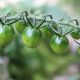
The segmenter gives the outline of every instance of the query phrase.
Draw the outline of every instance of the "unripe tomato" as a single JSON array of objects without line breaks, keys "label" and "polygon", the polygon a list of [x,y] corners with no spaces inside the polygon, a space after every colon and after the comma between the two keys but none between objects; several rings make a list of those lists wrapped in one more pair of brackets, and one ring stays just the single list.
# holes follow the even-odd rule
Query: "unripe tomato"
[{"label": "unripe tomato", "polygon": [[47,26],[49,25],[46,25],[40,28],[41,31],[44,37],[51,38],[54,33],[52,29],[51,30],[51,26],[56,30],[57,30],[58,24],[55,22],[52,23],[54,24]]},{"label": "unripe tomato", "polygon": [[68,50],[69,46],[69,42],[66,36],[62,36],[54,35],[51,40],[50,43],[51,49],[57,54],[62,54],[66,52]]},{"label": "unripe tomato", "polygon": [[73,29],[75,30],[71,32],[71,36],[75,39],[80,39],[80,29],[79,28],[75,28],[77,29]]},{"label": "unripe tomato", "polygon": [[15,28],[17,32],[22,33],[23,31],[27,26],[27,24],[23,21],[19,21],[15,23]]},{"label": "unripe tomato", "polygon": [[11,26],[5,25],[6,26],[1,27],[3,26],[0,26],[0,46],[4,46],[10,43],[13,39],[14,34],[14,30]]},{"label": "unripe tomato", "polygon": [[41,28],[40,29],[42,33],[43,37],[51,38],[53,34],[53,32],[51,28],[50,29],[47,25],[45,26],[44,26]]},{"label": "unripe tomato", "polygon": [[25,45],[28,45],[26,46],[33,48],[31,47],[36,47],[39,43],[42,37],[42,34],[40,30],[35,28],[27,27],[26,28],[23,32],[22,35],[22,39]]}]

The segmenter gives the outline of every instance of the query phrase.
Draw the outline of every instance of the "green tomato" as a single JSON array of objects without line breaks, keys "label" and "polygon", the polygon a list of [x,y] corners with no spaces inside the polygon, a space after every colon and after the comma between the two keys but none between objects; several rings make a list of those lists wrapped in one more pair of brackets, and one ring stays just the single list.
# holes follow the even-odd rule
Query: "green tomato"
[{"label": "green tomato", "polygon": [[41,28],[40,29],[42,33],[43,37],[51,38],[53,34],[53,33],[52,29],[47,26],[44,26]]},{"label": "green tomato", "polygon": [[13,30],[12,26],[4,25],[6,26],[1,27],[3,26],[0,26],[0,46],[4,46],[8,44],[13,40],[14,34],[14,28]]},{"label": "green tomato", "polygon": [[[54,33],[52,29],[50,29],[52,28],[47,26],[49,25],[46,25],[40,28],[40,29],[43,35],[43,37],[51,38]],[[57,30],[58,25],[55,21],[51,26],[56,30]]]},{"label": "green tomato", "polygon": [[25,22],[23,21],[19,21],[15,23],[15,28],[18,33],[22,33],[23,31],[27,26]]},{"label": "green tomato", "polygon": [[62,54],[66,52],[67,50],[68,52],[69,46],[69,42],[66,36],[62,36],[54,35],[50,41],[50,45],[52,50],[57,54]]},{"label": "green tomato", "polygon": [[80,39],[80,29],[79,28],[75,28],[77,29],[73,29],[75,30],[71,32],[71,34],[72,38],[76,39]]},{"label": "green tomato", "polygon": [[42,37],[42,34],[40,30],[35,28],[27,27],[26,28],[23,32],[22,35],[22,39],[25,45],[26,45],[31,48],[36,47],[39,43]]}]

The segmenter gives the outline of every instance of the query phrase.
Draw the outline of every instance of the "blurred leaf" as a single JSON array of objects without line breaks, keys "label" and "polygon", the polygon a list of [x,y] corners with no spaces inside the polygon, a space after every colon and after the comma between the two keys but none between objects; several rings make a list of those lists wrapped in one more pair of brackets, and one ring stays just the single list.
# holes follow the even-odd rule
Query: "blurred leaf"
[{"label": "blurred leaf", "polygon": [[38,73],[37,73],[33,75],[33,80],[47,80],[47,78],[45,78],[42,74]]}]

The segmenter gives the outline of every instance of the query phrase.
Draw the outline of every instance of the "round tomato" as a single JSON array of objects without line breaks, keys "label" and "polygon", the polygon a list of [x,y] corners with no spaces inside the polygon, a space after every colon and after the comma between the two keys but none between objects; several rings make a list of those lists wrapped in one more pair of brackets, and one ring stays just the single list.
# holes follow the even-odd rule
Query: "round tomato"
[{"label": "round tomato", "polygon": [[75,28],[74,31],[71,32],[71,36],[75,39],[80,39],[80,29],[79,28]]},{"label": "round tomato", "polygon": [[61,54],[65,53],[68,49],[69,48],[69,44],[68,40],[66,36],[62,36],[54,35],[51,40],[50,43],[50,45],[53,51],[57,54]]},{"label": "round tomato", "polygon": [[50,29],[47,25],[45,26],[44,26],[41,28],[40,29],[43,35],[43,37],[51,38],[53,34],[53,32],[51,28]]},{"label": "round tomato", "polygon": [[36,47],[39,43],[42,37],[42,34],[40,30],[35,28],[29,27],[25,27],[27,28],[23,31],[22,35],[22,39],[25,45],[28,45],[26,46],[33,48],[31,47]]},{"label": "round tomato", "polygon": [[47,26],[49,25],[46,25],[40,28],[41,31],[44,37],[51,38],[54,33],[52,29],[51,30],[51,26],[56,30],[57,30],[58,24],[55,22],[52,23],[54,24]]},{"label": "round tomato", "polygon": [[23,31],[27,26],[27,24],[23,21],[19,21],[15,23],[15,28],[17,32],[22,33]]},{"label": "round tomato", "polygon": [[1,27],[3,26],[0,26],[0,46],[4,46],[10,43],[13,39],[13,37],[15,33],[14,32],[14,28],[13,30],[12,26],[4,25],[6,26]]}]

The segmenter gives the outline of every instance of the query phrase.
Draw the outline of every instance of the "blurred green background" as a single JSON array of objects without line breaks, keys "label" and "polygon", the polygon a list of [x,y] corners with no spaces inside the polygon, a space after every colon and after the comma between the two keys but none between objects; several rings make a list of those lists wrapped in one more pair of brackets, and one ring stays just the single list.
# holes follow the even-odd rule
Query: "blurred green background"
[{"label": "blurred green background", "polygon": [[[53,79],[58,75],[66,75],[66,76],[70,73],[70,75],[76,75],[80,73],[76,72],[73,74],[68,71],[68,69],[69,65],[73,64],[78,65],[79,63],[79,61],[80,55],[76,54],[78,53],[80,54],[79,48],[77,52],[77,47],[75,47],[76,52],[72,51],[73,49],[73,45],[70,45],[70,50],[65,54],[64,56],[60,55],[61,56],[55,55],[55,53],[51,51],[50,45],[49,43],[50,39],[45,37],[45,36],[43,37],[41,42],[37,48],[35,48],[31,49],[25,46],[22,41],[21,36],[20,34],[15,34],[15,37],[13,41],[3,49],[4,53],[5,53],[9,60],[8,65],[8,71],[10,80],[60,80],[58,79]],[[12,17],[16,11],[16,13],[18,13],[23,11],[26,10],[32,15],[40,16],[50,14],[54,15],[53,16],[55,21],[60,20],[63,16],[65,21],[70,19],[70,18],[68,14],[68,11],[71,16],[72,14],[71,18],[75,17],[73,15],[75,14],[79,19],[80,7],[80,0],[47,0],[0,0],[0,16],[2,16],[8,13],[8,12],[12,12]],[[67,10],[66,9],[67,4],[68,6],[70,6],[71,12]],[[63,32],[65,32],[71,28],[67,27],[64,30],[63,28]],[[70,36],[70,43],[73,42],[74,45],[76,43],[72,41],[72,40]],[[73,79],[66,79],[67,80],[71,80]],[[73,80],[74,80],[78,80],[74,78]],[[64,79],[62,79],[62,80],[66,80]],[[3,57],[2,54],[1,56]],[[1,50],[0,52],[1,54]]]}]

